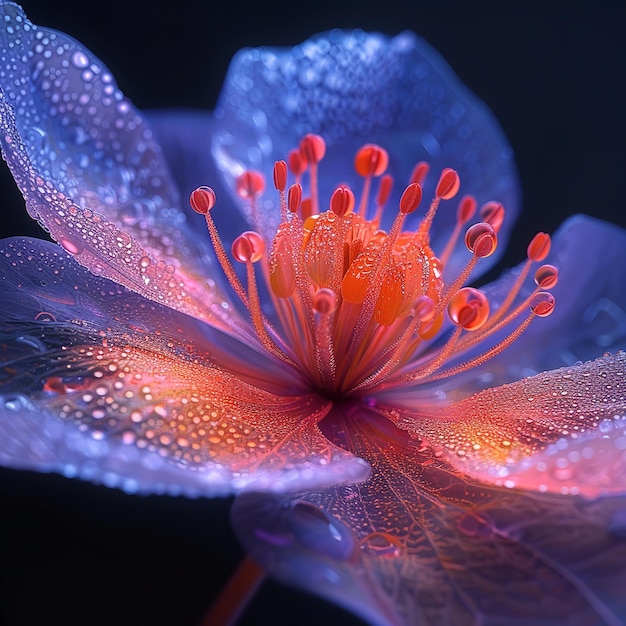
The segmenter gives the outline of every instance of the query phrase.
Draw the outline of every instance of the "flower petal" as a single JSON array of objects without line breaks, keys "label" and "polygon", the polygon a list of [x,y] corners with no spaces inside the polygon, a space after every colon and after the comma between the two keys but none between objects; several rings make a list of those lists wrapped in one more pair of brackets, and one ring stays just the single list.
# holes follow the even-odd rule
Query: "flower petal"
[{"label": "flower petal", "polygon": [[626,353],[622,352],[578,365],[547,372],[509,384],[483,391],[445,408],[416,407],[412,410],[389,408],[382,410],[392,421],[443,454],[458,470],[494,484],[511,487],[518,486],[534,490],[581,494],[593,497],[607,493],[626,493],[626,437],[623,432],[626,416]]},{"label": "flower petal", "polygon": [[0,39],[0,123],[3,154],[24,197],[29,213],[41,222],[53,237],[94,273],[108,277],[143,295],[227,329],[230,323],[220,306],[225,300],[214,280],[206,280],[207,269],[212,267],[207,237],[196,242],[180,206],[180,199],[152,133],[141,116],[119,90],[105,66],[72,38],[31,24],[17,5],[3,1],[1,8],[3,18]]},{"label": "flower petal", "polygon": [[[367,464],[327,442],[316,425],[327,411],[326,401],[302,394],[280,395],[253,384],[270,386],[282,376],[281,391],[290,383],[282,367],[253,354],[226,357],[210,336],[202,336],[202,323],[147,301],[104,279],[91,276],[53,244],[32,240],[6,240],[0,258],[9,271],[0,271],[4,287],[0,319],[0,342],[3,366],[0,372],[0,462],[7,466],[60,472],[132,491],[214,495],[249,489],[277,491],[303,489],[330,482],[362,479],[368,472]],[[225,365],[246,370],[239,376],[224,369]]]},{"label": "flower petal", "polygon": [[[359,191],[363,185],[353,169],[354,154],[361,145],[372,142],[381,144],[390,153],[390,171],[397,183],[390,204],[393,213],[414,166],[420,160],[430,161],[433,172],[427,181],[426,196],[433,195],[439,172],[445,167],[457,168],[465,192],[474,194],[480,203],[495,199],[504,203],[510,215],[499,237],[505,241],[518,209],[517,179],[511,151],[497,123],[484,104],[465,88],[440,56],[424,41],[408,32],[393,38],[360,32],[331,31],[309,40],[291,50],[266,48],[243,50],[232,61],[215,114],[219,127],[214,136],[212,149],[215,159],[234,189],[233,179],[245,169],[261,170],[270,181],[274,160],[284,159],[306,133],[320,133],[327,142],[326,156],[321,165],[320,185],[322,202],[327,204],[335,185],[346,182]],[[456,211],[445,207],[435,220],[433,234],[434,250],[441,250],[456,220]],[[278,214],[276,199],[269,193],[263,203],[263,224],[267,225],[267,234],[272,235]],[[451,271],[467,262],[465,250],[459,250],[459,258],[449,261]]]},{"label": "flower petal", "polygon": [[[593,358],[605,351],[616,351],[626,346],[626,294],[623,287],[626,282],[626,230],[582,214],[568,219],[554,235],[552,251],[548,261],[559,268],[559,281],[553,292],[556,299],[556,307],[553,314],[532,324],[527,332],[502,355],[500,361],[506,361],[510,368],[509,376],[515,378]],[[503,298],[517,274],[515,270],[484,290],[495,303]]]},{"label": "flower petal", "polygon": [[349,448],[369,461],[373,469],[370,479],[362,484],[333,487],[294,501],[250,494],[236,499],[233,511],[234,528],[248,552],[277,578],[337,602],[373,624],[467,624],[471,623],[518,624],[618,623],[624,609],[622,587],[626,577],[623,565],[626,546],[617,529],[625,501],[615,498],[592,503],[573,498],[533,495],[486,487],[465,478],[430,451],[360,410],[352,417],[334,418],[335,432],[350,431]]}]

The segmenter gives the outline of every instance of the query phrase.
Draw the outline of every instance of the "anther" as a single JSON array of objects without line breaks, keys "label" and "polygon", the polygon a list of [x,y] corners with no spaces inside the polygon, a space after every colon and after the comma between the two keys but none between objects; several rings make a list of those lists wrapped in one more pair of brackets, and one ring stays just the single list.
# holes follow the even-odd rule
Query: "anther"
[{"label": "anther", "polygon": [[448,200],[454,197],[460,188],[460,179],[458,173],[454,170],[450,168],[444,168],[441,174],[436,190],[436,197],[444,200]]},{"label": "anther", "polygon": [[[457,222],[461,224],[465,224],[474,216],[477,206],[477,201],[473,196],[469,195],[465,195],[461,200],[458,207],[457,212]],[[489,221],[484,219],[481,221]]]},{"label": "anther", "polygon": [[551,245],[551,238],[547,233],[539,232],[533,238],[528,246],[527,251],[528,259],[534,262],[541,262],[548,256]]},{"label": "anther", "polygon": [[355,203],[355,198],[353,193],[350,188],[344,185],[340,185],[331,196],[330,205],[331,210],[338,216],[342,217],[353,211]]},{"label": "anther", "polygon": [[298,149],[294,149],[289,152],[288,157],[288,162],[289,168],[296,178],[298,183],[307,166],[306,162],[302,157]]},{"label": "anther", "polygon": [[235,259],[242,263],[255,263],[262,259],[265,249],[265,244],[261,235],[253,231],[246,231],[239,236],[233,241],[232,248],[232,253]]},{"label": "anther", "polygon": [[241,198],[251,200],[262,194],[265,188],[265,183],[263,175],[259,172],[252,170],[248,170],[238,176],[235,183],[236,192]]},{"label": "anther", "polygon": [[486,322],[489,315],[489,303],[487,297],[479,290],[470,287],[466,287],[461,289],[452,297],[448,306],[448,313],[450,318],[455,324],[468,331],[475,331],[482,327]]},{"label": "anther", "polygon": [[558,269],[552,265],[546,264],[539,267],[535,272],[534,279],[535,284],[541,289],[545,290],[554,288],[558,281]]},{"label": "anther", "polygon": [[393,185],[393,177],[390,175],[385,175],[381,178],[376,201],[377,205],[381,207],[386,204],[389,198]]},{"label": "anther", "polygon": [[552,294],[548,292],[538,292],[532,297],[530,305],[531,310],[537,317],[547,317],[552,313],[555,307],[555,300]]},{"label": "anther", "polygon": [[310,165],[319,163],[324,158],[326,149],[326,145],[324,140],[321,136],[313,134],[308,134],[303,137],[300,143],[299,149],[301,158]]},{"label": "anther", "polygon": [[411,183],[405,189],[401,197],[399,205],[400,212],[404,215],[410,214],[416,210],[420,203],[422,198],[422,187],[417,183]]},{"label": "anther", "polygon": [[363,146],[357,151],[354,162],[354,166],[357,173],[363,177],[381,176],[387,169],[389,159],[387,151],[375,144],[368,144]]},{"label": "anther", "polygon": [[504,207],[500,202],[490,201],[483,205],[480,210],[480,217],[482,221],[491,224],[495,232],[498,233],[504,221],[505,213]]},{"label": "anther", "polygon": [[302,188],[299,183],[295,183],[289,187],[288,194],[288,199],[287,204],[289,211],[293,214],[297,213],[301,203],[302,199]]},{"label": "anther", "polygon": [[469,251],[479,258],[484,258],[490,256],[496,250],[497,244],[497,237],[495,231],[491,225],[485,222],[481,222],[470,227],[466,232],[465,239],[465,243]]},{"label": "anther", "polygon": [[425,180],[428,173],[430,169],[430,165],[426,162],[422,161],[422,162],[417,163],[412,172],[410,179],[410,183],[415,183],[419,184],[423,186]]},{"label": "anther", "polygon": [[214,207],[216,200],[215,192],[209,186],[201,186],[190,193],[190,204],[193,210],[198,213],[206,216],[210,210]]},{"label": "anther", "polygon": [[284,192],[286,188],[287,176],[287,165],[285,161],[281,160],[275,162],[273,173],[274,185],[276,189],[280,192]]}]

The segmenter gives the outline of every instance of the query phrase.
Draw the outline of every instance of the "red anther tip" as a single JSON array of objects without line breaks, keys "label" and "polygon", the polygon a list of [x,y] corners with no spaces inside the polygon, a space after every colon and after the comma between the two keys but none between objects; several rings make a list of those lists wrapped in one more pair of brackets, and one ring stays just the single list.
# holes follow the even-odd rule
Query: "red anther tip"
[{"label": "red anther tip", "polygon": [[547,317],[552,313],[555,307],[555,299],[551,293],[547,292],[538,292],[531,300],[530,307],[532,312],[539,317]]},{"label": "red anther tip", "polygon": [[235,259],[241,263],[245,263],[249,262],[256,263],[262,258],[265,251],[265,244],[263,238],[256,231],[245,231],[233,241],[232,248],[232,253]]},{"label": "red anther tip", "polygon": [[452,297],[448,306],[448,313],[452,321],[463,328],[464,330],[473,331],[482,327],[486,321],[489,315],[489,303],[485,294],[474,288],[466,287],[461,289]]},{"label": "red anther tip", "polygon": [[547,264],[539,267],[535,273],[534,278],[536,285],[543,289],[551,289],[555,287],[558,282],[558,268],[552,265]]},{"label": "red anther tip", "polygon": [[533,238],[527,248],[527,255],[530,260],[534,262],[541,262],[547,257],[550,251],[551,243],[551,238],[547,233],[539,232]]},{"label": "red anther tip", "polygon": [[322,315],[330,315],[335,312],[337,305],[337,296],[333,290],[326,288],[321,288],[313,295],[312,302],[313,309],[318,313]]},{"label": "red anther tip", "polygon": [[190,205],[194,211],[200,214],[205,215],[212,209],[216,201],[216,195],[212,188],[205,186],[200,186],[190,193]]},{"label": "red anther tip", "polygon": [[238,176],[235,183],[236,187],[236,192],[242,199],[251,199],[261,194],[265,188],[265,181],[263,175],[259,172],[252,170],[248,170]]},{"label": "red anther tip", "polygon": [[341,217],[353,211],[355,203],[355,198],[353,193],[349,187],[342,185],[335,190],[331,198],[330,205],[332,211],[337,215]]},{"label": "red anther tip", "polygon": [[436,190],[436,197],[444,200],[448,200],[454,197],[460,188],[460,179],[457,172],[450,168],[444,168],[440,177]]},{"label": "red anther tip", "polygon": [[274,180],[274,185],[277,190],[281,192],[285,191],[287,179],[287,165],[285,161],[281,160],[275,162],[273,174]]},{"label": "red anther tip", "polygon": [[400,200],[399,207],[401,213],[406,215],[411,213],[416,210],[422,198],[422,187],[417,183],[412,183],[407,186],[402,195]]},{"label": "red anther tip", "polygon": [[477,201],[473,196],[469,195],[465,195],[461,200],[458,207],[457,214],[457,223],[464,224],[470,220],[474,216],[477,206]]},{"label": "red anther tip", "polygon": [[320,162],[324,157],[326,149],[326,145],[324,140],[321,136],[313,134],[308,134],[300,141],[300,155],[306,162],[311,164]]},{"label": "red anther tip", "polygon": [[393,177],[389,175],[385,175],[381,178],[380,182],[377,199],[377,204],[380,206],[384,206],[387,202],[393,186]]},{"label": "red anther tip", "polygon": [[288,160],[289,168],[294,175],[297,176],[301,175],[306,169],[307,164],[300,154],[299,150],[294,149],[289,152],[288,156]]},{"label": "red anther tip", "polygon": [[388,164],[388,152],[379,146],[374,144],[366,144],[357,151],[354,162],[354,166],[357,173],[363,177],[380,176],[386,171]]},{"label": "red anther tip", "polygon": [[290,186],[288,192],[288,208],[291,213],[296,213],[300,206],[302,199],[302,189],[301,184],[297,183]]},{"label": "red anther tip", "polygon": [[490,256],[495,250],[497,246],[497,236],[494,229],[489,223],[481,222],[474,225],[467,229],[465,237],[465,243],[469,251],[479,258],[484,258]]},{"label": "red anther tip", "polygon": [[426,162],[422,161],[422,162],[417,163],[412,172],[410,179],[410,183],[417,183],[423,185],[426,177],[430,169],[430,165]]},{"label": "red anther tip", "polygon": [[498,233],[503,223],[505,215],[505,211],[504,207],[500,202],[490,201],[483,205],[480,210],[480,216],[482,221],[491,224],[497,234]]}]

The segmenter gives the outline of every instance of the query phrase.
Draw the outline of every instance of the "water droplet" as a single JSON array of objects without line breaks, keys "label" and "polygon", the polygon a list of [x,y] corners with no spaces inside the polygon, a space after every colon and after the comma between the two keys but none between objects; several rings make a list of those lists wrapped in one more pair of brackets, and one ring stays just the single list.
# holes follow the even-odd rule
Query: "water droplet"
[{"label": "water droplet", "polygon": [[89,66],[89,61],[86,55],[82,51],[78,50],[72,54],[71,61],[74,66],[79,69],[83,69]]},{"label": "water droplet", "polygon": [[83,251],[83,247],[81,243],[75,239],[71,239],[67,237],[63,237],[59,239],[60,245],[68,252],[73,255],[79,254]]}]

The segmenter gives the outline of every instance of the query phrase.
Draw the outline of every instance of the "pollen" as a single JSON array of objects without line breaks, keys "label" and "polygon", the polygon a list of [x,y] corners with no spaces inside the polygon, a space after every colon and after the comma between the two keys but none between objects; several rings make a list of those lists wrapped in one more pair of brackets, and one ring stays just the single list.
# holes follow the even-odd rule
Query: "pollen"
[{"label": "pollen", "polygon": [[[354,170],[364,180],[361,190],[340,183],[328,199],[319,198],[318,179],[322,175],[326,144],[321,136],[309,134],[273,170],[273,186],[280,199],[280,223],[271,241],[263,238],[258,206],[267,186],[261,172],[245,171],[235,180],[235,191],[249,206],[249,214],[256,229],[244,232],[233,241],[230,255],[226,252],[212,217],[217,198],[210,187],[200,187],[191,193],[191,208],[204,216],[218,261],[236,296],[247,310],[261,347],[296,369],[309,385],[332,397],[349,397],[414,382],[419,385],[459,374],[479,365],[499,354],[517,340],[535,318],[549,316],[556,303],[550,291],[558,282],[558,268],[548,264],[536,266],[532,291],[525,287],[532,266],[540,264],[549,255],[551,240],[547,233],[538,233],[527,246],[527,259],[505,298],[495,308],[485,293],[466,284],[477,264],[497,251],[499,231],[505,218],[505,208],[497,201],[486,202],[479,210],[473,196],[465,195],[456,202],[462,183],[457,172],[449,167],[440,172],[433,199],[419,218],[424,182],[431,175],[429,163],[417,163],[395,209],[388,206],[395,180],[387,171],[390,154],[381,146],[366,143],[354,156]],[[439,210],[456,210],[456,222],[442,250],[432,250],[430,231]],[[468,262],[454,274],[446,268],[455,249],[465,245]],[[231,261],[244,268],[245,279]]]}]

